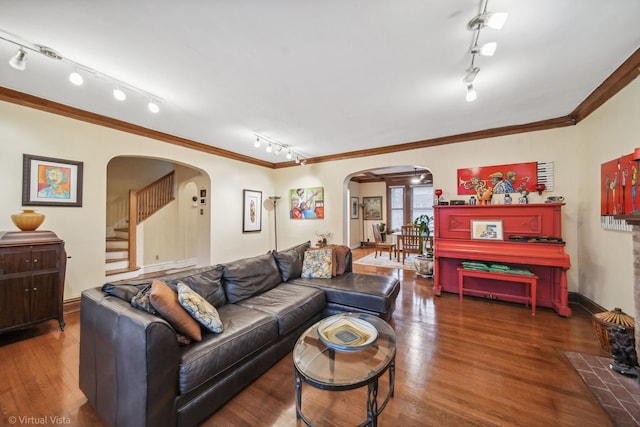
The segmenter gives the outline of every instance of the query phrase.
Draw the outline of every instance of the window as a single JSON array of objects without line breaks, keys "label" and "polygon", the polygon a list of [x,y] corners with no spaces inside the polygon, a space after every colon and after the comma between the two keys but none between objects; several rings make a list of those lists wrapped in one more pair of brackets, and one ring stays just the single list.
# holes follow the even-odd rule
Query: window
[{"label": "window", "polygon": [[411,222],[421,215],[426,214],[430,216],[434,216],[433,203],[433,186],[413,186],[411,189]]},{"label": "window", "polygon": [[399,230],[402,225],[412,223],[415,219],[421,215],[426,214],[430,216],[434,216],[433,203],[433,186],[429,185],[421,185],[411,186],[407,185],[401,186],[388,186],[389,222],[389,230]]},{"label": "window", "polygon": [[390,220],[389,229],[392,230],[400,229],[400,228],[405,222],[405,211],[404,207],[405,203],[405,187],[389,187],[390,213]]}]

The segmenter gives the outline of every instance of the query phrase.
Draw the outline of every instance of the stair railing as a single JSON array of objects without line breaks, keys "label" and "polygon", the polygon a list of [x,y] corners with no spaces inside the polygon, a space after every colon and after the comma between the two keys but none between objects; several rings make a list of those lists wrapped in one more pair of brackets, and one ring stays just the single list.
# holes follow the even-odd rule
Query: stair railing
[{"label": "stair railing", "polygon": [[174,184],[175,172],[173,171],[162,177],[140,190],[130,190],[129,194],[128,249],[128,258],[129,268],[137,266],[137,225],[161,209],[175,199],[174,188]]}]

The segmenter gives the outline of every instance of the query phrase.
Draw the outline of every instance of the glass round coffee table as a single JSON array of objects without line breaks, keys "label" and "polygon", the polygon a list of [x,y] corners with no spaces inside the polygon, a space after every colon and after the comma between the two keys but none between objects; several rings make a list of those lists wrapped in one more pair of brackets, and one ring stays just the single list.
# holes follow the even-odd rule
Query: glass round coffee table
[{"label": "glass round coffee table", "polygon": [[[295,370],[295,384],[296,416],[309,426],[313,425],[302,413],[302,381],[322,390],[343,391],[368,386],[367,411],[367,419],[358,427],[368,425],[377,426],[377,419],[394,393],[396,338],[395,332],[390,325],[380,318],[371,315],[358,313],[344,313],[328,317],[318,322],[309,328],[300,336],[293,350],[293,358]],[[389,391],[383,402],[378,405],[378,379],[389,370]]]}]

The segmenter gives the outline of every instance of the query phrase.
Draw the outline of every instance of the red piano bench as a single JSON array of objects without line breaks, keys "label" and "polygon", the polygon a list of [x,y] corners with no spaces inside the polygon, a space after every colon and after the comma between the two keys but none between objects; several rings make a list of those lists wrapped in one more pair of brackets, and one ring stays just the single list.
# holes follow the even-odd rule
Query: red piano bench
[{"label": "red piano bench", "polygon": [[[486,295],[494,297],[508,297],[512,299],[521,299],[527,307],[530,302],[532,310],[532,315],[535,315],[536,305],[537,284],[538,276],[534,275],[525,275],[467,269],[459,267],[458,272],[459,300],[463,302],[463,294],[465,290],[482,295]],[[496,280],[501,281],[523,283],[528,285],[528,295],[524,296],[520,296],[473,289],[468,289],[464,288],[464,277],[472,277]]]}]

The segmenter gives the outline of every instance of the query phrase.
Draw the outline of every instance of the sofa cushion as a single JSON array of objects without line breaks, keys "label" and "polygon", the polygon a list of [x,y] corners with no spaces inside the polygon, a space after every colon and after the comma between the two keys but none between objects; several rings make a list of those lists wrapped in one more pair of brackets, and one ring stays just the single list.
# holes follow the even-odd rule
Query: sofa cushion
[{"label": "sofa cushion", "polygon": [[216,308],[209,303],[209,302],[188,286],[181,282],[179,282],[177,286],[178,294],[178,299],[182,307],[196,320],[212,332],[219,333],[223,331],[223,326]]},{"label": "sofa cushion", "polygon": [[150,299],[151,283],[141,289],[136,295],[131,298],[130,302],[132,306],[139,309],[147,312],[154,315],[160,315],[151,304]]},{"label": "sofa cushion", "polygon": [[118,284],[107,283],[102,286],[102,291],[110,295],[115,296],[119,298],[128,302],[131,302],[132,298],[136,296],[141,290],[150,285],[150,283],[144,285]]},{"label": "sofa cushion", "polygon": [[151,288],[150,299],[151,305],[157,310],[159,314],[173,326],[175,330],[184,334],[194,340],[199,341],[202,339],[200,326],[180,304],[178,300],[178,295],[165,283],[159,280],[153,280]]},{"label": "sofa cushion", "polygon": [[226,294],[228,302],[233,304],[247,298],[261,293],[273,288],[283,281],[274,258],[270,253],[249,258],[242,259],[225,264],[223,272],[223,284]]},{"label": "sofa cushion", "polygon": [[334,253],[331,248],[313,249],[311,248],[305,251],[301,278],[331,278],[333,274],[333,264]]},{"label": "sofa cushion", "polygon": [[248,298],[238,303],[241,306],[266,312],[276,317],[280,335],[285,335],[310,319],[316,314],[321,312],[326,304],[325,295],[323,291],[306,286],[302,286],[283,283],[275,288],[256,296]]},{"label": "sofa cushion", "polygon": [[[177,292],[177,282],[181,281],[206,299],[211,304],[215,307],[219,307],[227,303],[222,283],[222,277],[223,265],[216,265],[197,268],[193,268],[170,274],[156,278],[164,282]],[[148,286],[150,286],[153,279],[138,279],[105,284],[102,288],[104,292],[118,297],[131,302],[131,294],[136,289],[143,289]]]},{"label": "sofa cushion", "polygon": [[179,394],[188,393],[217,375],[232,368],[244,359],[252,356],[256,352],[269,345],[278,338],[278,328],[276,320],[273,316],[267,313],[232,304],[228,304],[218,309],[223,323],[224,332],[218,334],[204,333],[202,341],[182,348],[179,371]]},{"label": "sofa cushion", "polygon": [[208,301],[212,305],[217,308],[227,303],[226,296],[222,284],[223,265],[216,265],[214,266],[204,267],[164,276],[160,279],[164,281],[177,291],[177,283],[180,282],[184,283]]},{"label": "sofa cushion", "polygon": [[336,261],[336,270],[335,275],[343,275],[346,271],[347,256],[350,252],[350,248],[345,245],[338,245],[333,249],[335,249]]},{"label": "sofa cushion", "polygon": [[327,302],[334,303],[343,306],[349,306],[380,313],[392,313],[395,306],[395,301],[400,290],[400,284],[397,278],[390,276],[382,276],[349,272],[331,279],[301,278],[295,279],[292,283],[320,288],[325,291]]},{"label": "sofa cushion", "polygon": [[305,250],[309,249],[312,242],[308,241],[307,242],[287,249],[282,251],[275,251],[271,253],[275,259],[281,274],[282,281],[285,282],[293,278],[296,278],[301,276]]}]

